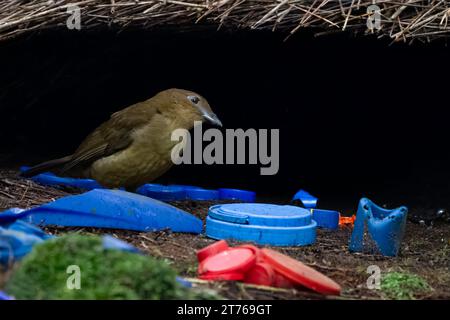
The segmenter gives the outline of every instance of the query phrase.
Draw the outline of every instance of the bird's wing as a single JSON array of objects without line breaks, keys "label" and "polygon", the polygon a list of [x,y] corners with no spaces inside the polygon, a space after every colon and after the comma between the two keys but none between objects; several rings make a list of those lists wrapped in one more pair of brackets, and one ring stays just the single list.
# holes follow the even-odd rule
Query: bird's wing
[{"label": "bird's wing", "polygon": [[133,142],[132,135],[133,131],[149,123],[157,111],[157,109],[143,103],[139,103],[113,114],[109,120],[101,125],[86,138],[72,156],[71,160],[62,168],[62,172],[66,172],[78,166],[86,167],[98,159],[109,156],[119,151],[126,149]]}]

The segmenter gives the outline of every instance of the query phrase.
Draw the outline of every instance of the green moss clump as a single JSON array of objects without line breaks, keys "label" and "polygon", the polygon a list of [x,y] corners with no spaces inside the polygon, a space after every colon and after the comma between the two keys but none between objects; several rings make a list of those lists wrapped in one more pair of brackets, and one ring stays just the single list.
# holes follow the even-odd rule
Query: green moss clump
[{"label": "green moss clump", "polygon": [[[102,238],[95,236],[84,236],[71,234],[50,240],[36,246],[30,254],[26,256],[15,271],[5,287],[6,291],[18,299],[185,299],[196,298],[190,291],[178,284],[175,271],[164,262],[150,257],[123,251],[103,249]],[[67,273],[67,268],[72,265],[79,266],[81,275],[81,289],[68,289],[67,282],[72,273]]]},{"label": "green moss clump", "polygon": [[413,299],[419,294],[425,293],[431,290],[431,288],[425,280],[417,275],[405,273],[397,272],[390,272],[383,277],[381,283],[381,289],[384,294],[387,298],[400,300]]}]

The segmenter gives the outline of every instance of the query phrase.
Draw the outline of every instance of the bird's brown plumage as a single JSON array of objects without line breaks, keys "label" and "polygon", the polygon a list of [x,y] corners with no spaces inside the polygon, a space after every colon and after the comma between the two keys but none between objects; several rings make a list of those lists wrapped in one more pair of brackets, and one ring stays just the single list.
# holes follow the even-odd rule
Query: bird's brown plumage
[{"label": "bird's brown plumage", "polygon": [[24,173],[25,176],[31,176],[48,170],[52,170],[61,175],[90,178],[94,179],[106,187],[125,187],[129,189],[133,189],[142,184],[156,179],[170,168],[172,164],[170,153],[176,142],[170,140],[172,131],[178,128],[191,129],[196,121],[213,120],[220,124],[219,120],[212,111],[206,99],[192,91],[177,89],[170,89],[161,92],[147,100],[133,105],[115,113],[106,121],[85,138],[73,155],[43,163],[33,167]]}]

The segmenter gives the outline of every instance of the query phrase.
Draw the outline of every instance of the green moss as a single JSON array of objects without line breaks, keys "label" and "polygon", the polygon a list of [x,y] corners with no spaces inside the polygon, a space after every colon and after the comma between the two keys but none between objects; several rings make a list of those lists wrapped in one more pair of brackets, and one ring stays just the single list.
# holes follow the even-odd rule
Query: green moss
[{"label": "green moss", "polygon": [[381,283],[381,289],[384,294],[387,298],[403,300],[408,299],[414,299],[418,294],[422,294],[427,292],[431,290],[431,288],[425,280],[418,276],[413,274],[404,273],[398,272],[391,272],[383,276]]},{"label": "green moss", "polygon": [[[84,236],[72,234],[48,241],[36,246],[30,254],[25,257],[6,285],[6,291],[18,299],[181,299],[198,298],[194,294],[177,283],[175,271],[163,261],[146,256],[115,250],[107,250],[103,248],[102,239],[96,236]],[[67,268],[72,265],[79,266],[81,274],[81,289],[68,289],[67,280],[73,273],[67,273]]]}]

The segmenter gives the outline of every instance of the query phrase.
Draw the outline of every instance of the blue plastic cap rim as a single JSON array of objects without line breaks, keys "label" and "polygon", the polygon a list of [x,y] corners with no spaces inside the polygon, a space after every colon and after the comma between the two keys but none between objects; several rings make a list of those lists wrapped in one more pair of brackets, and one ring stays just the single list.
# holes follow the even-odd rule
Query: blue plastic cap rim
[{"label": "blue plastic cap rim", "polygon": [[232,203],[228,204],[223,204],[210,207],[208,214],[211,218],[237,224],[244,224],[264,226],[289,227],[297,227],[309,225],[311,222],[311,213],[306,209],[295,206],[257,203]]},{"label": "blue plastic cap rim", "polygon": [[296,227],[276,227],[258,226],[232,223],[215,219],[208,216],[206,220],[206,235],[209,237],[217,240],[228,239],[253,242],[261,245],[284,246],[301,246],[313,244],[316,239],[316,222],[312,220],[310,224],[306,226]]},{"label": "blue plastic cap rim", "polygon": [[219,198],[219,193],[217,190],[201,189],[187,189],[186,192],[186,198],[193,200],[198,200],[202,201],[209,200],[218,200]]},{"label": "blue plastic cap rim", "polygon": [[186,191],[181,187],[171,186],[167,186],[156,184],[145,184],[137,189],[136,192],[139,194],[144,195],[151,198],[163,201],[177,201],[186,199]]},{"label": "blue plastic cap rim", "polygon": [[220,199],[225,200],[238,200],[248,202],[254,202],[256,199],[256,193],[252,191],[238,189],[220,188],[222,189],[218,189],[219,193]]},{"label": "blue plastic cap rim", "polygon": [[331,229],[337,229],[339,225],[339,216],[340,216],[339,212],[331,210],[317,209],[313,209],[312,212],[312,219],[317,222],[318,227],[326,228]]}]

